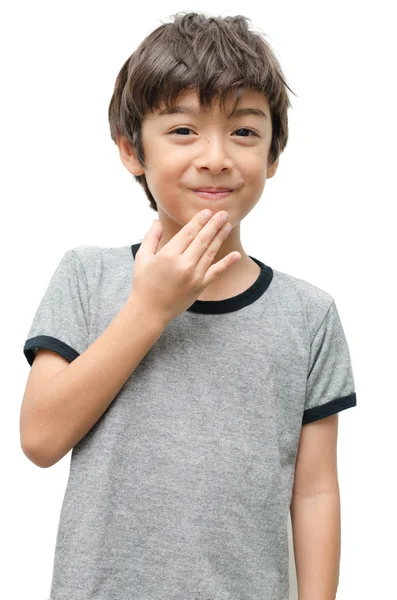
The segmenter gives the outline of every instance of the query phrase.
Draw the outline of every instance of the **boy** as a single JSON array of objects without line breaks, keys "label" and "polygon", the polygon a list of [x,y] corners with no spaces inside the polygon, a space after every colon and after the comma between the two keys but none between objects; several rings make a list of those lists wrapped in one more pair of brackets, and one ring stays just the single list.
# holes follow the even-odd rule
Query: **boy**
[{"label": "boy", "polygon": [[[274,176],[288,137],[287,110],[290,105],[281,68],[265,40],[248,29],[245,17],[207,18],[199,13],[182,13],[150,34],[121,68],[109,108],[110,129],[123,163],[141,185],[158,217],[140,244],[113,248],[83,246],[66,251],[37,310],[23,350],[31,369],[21,410],[21,444],[26,455],[38,466],[50,467],[73,449],[68,483],[60,517],[50,600],[287,600],[289,595],[287,521],[291,509],[300,600],[334,600],[338,581],[340,534],[339,496],[336,468],[337,413],[357,404],[349,350],[334,299],[327,291],[271,267],[245,253],[240,241],[240,223],[260,199],[267,179]],[[204,188],[228,188],[224,194],[198,191]]]}]

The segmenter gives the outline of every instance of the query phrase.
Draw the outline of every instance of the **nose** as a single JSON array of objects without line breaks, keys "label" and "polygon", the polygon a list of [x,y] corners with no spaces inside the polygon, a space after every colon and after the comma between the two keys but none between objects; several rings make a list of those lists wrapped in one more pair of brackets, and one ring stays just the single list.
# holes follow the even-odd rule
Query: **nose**
[{"label": "nose", "polygon": [[221,139],[221,137],[215,135],[210,137],[206,136],[199,148],[197,157],[195,161],[196,168],[207,168],[214,172],[218,172],[225,168],[231,169],[233,163],[228,151],[226,141]]}]

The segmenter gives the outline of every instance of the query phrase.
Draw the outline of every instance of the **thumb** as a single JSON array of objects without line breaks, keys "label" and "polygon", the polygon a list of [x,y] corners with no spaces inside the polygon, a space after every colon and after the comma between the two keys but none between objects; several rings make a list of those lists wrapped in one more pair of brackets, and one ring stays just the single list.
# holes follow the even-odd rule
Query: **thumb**
[{"label": "thumb", "polygon": [[163,233],[163,228],[159,219],[155,219],[152,224],[150,228],[144,237],[140,249],[143,247],[144,252],[147,252],[154,255],[157,251],[158,245]]}]

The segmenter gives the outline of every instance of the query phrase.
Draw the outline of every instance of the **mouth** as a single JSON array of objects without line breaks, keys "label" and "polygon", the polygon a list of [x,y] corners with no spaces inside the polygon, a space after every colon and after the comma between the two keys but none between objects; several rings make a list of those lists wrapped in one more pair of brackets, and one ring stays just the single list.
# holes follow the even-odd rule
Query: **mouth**
[{"label": "mouth", "polygon": [[224,187],[218,186],[220,187],[214,187],[209,186],[207,187],[201,188],[197,188],[193,191],[200,192],[208,192],[219,193],[223,192],[234,191],[235,188]]},{"label": "mouth", "polygon": [[199,197],[207,199],[213,199],[223,198],[227,196],[233,192],[235,190],[222,188],[220,189],[216,189],[214,188],[209,190],[205,189],[193,190]]}]

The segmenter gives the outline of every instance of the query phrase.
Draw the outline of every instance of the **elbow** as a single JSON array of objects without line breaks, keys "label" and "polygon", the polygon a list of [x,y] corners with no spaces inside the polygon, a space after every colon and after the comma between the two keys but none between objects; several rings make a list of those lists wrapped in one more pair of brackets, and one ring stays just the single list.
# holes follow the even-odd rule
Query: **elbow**
[{"label": "elbow", "polygon": [[59,459],[54,459],[54,452],[50,449],[54,444],[49,444],[47,440],[40,439],[37,433],[37,426],[32,427],[32,422],[27,419],[26,414],[21,411],[19,431],[20,435],[20,446],[23,453],[35,466],[42,468],[47,468],[55,464]]},{"label": "elbow", "polygon": [[52,466],[58,461],[53,459],[48,452],[43,452],[43,449],[37,445],[25,443],[21,441],[21,448],[23,453],[28,459],[31,462],[36,466],[42,468],[47,468]]}]

